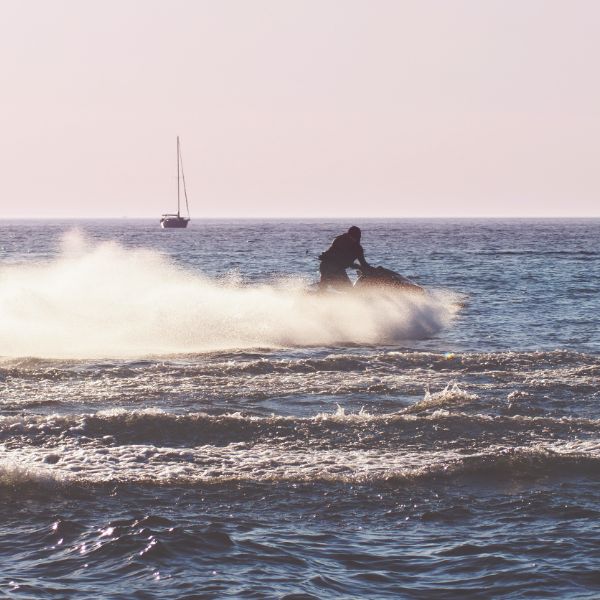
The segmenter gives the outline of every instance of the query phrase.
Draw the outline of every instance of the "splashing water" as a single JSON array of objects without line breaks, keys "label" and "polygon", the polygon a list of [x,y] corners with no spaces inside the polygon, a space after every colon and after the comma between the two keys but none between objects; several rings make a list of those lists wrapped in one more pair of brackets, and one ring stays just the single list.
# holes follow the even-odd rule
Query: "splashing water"
[{"label": "splashing water", "polygon": [[443,293],[420,298],[396,292],[363,295],[307,294],[305,282],[290,279],[268,284],[245,285],[232,279],[221,281],[181,268],[156,251],[125,248],[114,242],[92,244],[74,231],[64,237],[60,256],[51,262],[0,266],[0,356],[82,357],[112,357],[249,348],[346,343],[382,343],[427,337],[448,324],[457,310],[452,297]]}]

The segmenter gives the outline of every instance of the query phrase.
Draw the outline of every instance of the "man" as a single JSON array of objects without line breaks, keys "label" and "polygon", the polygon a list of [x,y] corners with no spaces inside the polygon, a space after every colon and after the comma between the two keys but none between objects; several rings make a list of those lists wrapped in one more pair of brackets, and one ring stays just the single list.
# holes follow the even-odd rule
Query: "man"
[{"label": "man", "polygon": [[347,268],[353,265],[354,261],[358,260],[360,264],[363,268],[368,268],[369,266],[364,257],[364,252],[362,246],[360,245],[361,231],[357,226],[351,226],[347,233],[337,236],[328,250],[327,250],[319,256],[321,262],[320,267],[321,280],[319,286],[324,287],[330,285],[335,288],[343,289],[352,285],[350,280],[346,272]]}]

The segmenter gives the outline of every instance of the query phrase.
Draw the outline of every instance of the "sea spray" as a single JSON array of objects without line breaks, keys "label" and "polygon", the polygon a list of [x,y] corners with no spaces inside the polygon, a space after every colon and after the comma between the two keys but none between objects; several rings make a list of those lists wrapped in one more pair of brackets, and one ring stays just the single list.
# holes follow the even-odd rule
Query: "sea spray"
[{"label": "sea spray", "polygon": [[309,294],[303,281],[286,279],[266,284],[244,284],[235,279],[216,280],[181,267],[158,252],[145,249],[128,249],[115,242],[92,243],[76,233],[70,233],[63,239],[62,250],[56,260],[0,266],[0,356],[77,357],[120,357],[265,347],[387,343],[427,337],[449,324],[456,310],[451,298],[443,295],[419,297],[395,291],[368,294]]}]

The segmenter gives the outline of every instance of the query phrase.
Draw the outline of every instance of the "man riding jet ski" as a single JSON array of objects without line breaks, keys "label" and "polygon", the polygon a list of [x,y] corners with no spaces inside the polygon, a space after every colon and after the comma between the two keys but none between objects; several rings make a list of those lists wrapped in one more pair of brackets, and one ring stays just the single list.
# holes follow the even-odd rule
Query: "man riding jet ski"
[{"label": "man riding jet ski", "polygon": [[361,267],[367,269],[369,266],[364,257],[364,252],[362,246],[360,245],[361,231],[357,226],[351,226],[347,232],[336,237],[328,250],[324,252],[319,256],[321,277],[320,282],[320,287],[325,288],[329,285],[335,289],[343,290],[352,286],[352,283],[347,274],[346,269],[352,267],[355,260],[359,261]]},{"label": "man riding jet ski", "polygon": [[[319,256],[321,262],[320,267],[321,279],[319,285],[320,289],[325,289],[329,286],[337,290],[344,291],[352,287],[352,283],[347,274],[345,269],[352,267],[359,271],[359,276],[353,287],[362,289],[378,287],[395,288],[401,288],[405,291],[423,293],[425,290],[401,275],[383,267],[373,267],[365,261],[363,248],[360,244],[361,230],[355,226],[351,226],[348,232],[336,237],[329,249]],[[359,260],[358,266],[354,261]]]}]

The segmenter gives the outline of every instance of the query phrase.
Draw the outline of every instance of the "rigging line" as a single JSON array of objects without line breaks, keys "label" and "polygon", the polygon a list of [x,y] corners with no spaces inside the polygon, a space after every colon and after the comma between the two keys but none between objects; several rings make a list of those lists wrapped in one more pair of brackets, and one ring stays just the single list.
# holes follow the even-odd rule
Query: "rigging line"
[{"label": "rigging line", "polygon": [[179,145],[179,158],[181,165],[181,174],[183,183],[184,195],[186,203],[186,208],[188,215],[189,218],[190,216],[189,207],[186,187],[182,156],[181,149],[181,145]]}]

